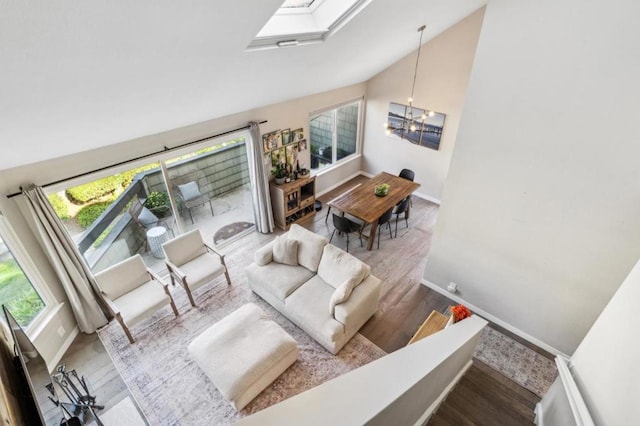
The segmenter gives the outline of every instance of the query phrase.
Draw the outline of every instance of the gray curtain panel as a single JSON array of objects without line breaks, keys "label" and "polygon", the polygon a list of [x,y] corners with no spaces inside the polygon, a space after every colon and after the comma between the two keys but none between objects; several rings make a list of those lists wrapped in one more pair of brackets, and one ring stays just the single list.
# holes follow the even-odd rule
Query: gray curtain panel
[{"label": "gray curtain panel", "polygon": [[247,153],[249,165],[249,171],[252,189],[252,198],[255,221],[257,231],[261,233],[270,233],[274,231],[274,222],[269,189],[269,182],[268,177],[264,163],[264,156],[260,133],[259,124],[255,122],[250,122],[250,139],[247,143]]},{"label": "gray curtain panel", "polygon": [[82,332],[89,334],[95,332],[97,328],[107,324],[107,318],[110,314],[100,295],[92,274],[64,226],[53,210],[41,188],[31,185],[23,191],[28,207],[34,218],[40,238],[44,245],[45,250],[63,286],[79,327]]}]

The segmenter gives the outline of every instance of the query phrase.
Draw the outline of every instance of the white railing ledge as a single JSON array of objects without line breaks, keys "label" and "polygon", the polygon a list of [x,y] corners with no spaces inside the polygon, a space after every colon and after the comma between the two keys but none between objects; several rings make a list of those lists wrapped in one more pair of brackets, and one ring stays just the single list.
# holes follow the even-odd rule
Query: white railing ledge
[{"label": "white railing ledge", "polygon": [[565,391],[572,412],[577,426],[595,426],[593,421],[579,389],[569,368],[567,360],[563,357],[557,356],[555,360],[558,370],[560,379]]}]

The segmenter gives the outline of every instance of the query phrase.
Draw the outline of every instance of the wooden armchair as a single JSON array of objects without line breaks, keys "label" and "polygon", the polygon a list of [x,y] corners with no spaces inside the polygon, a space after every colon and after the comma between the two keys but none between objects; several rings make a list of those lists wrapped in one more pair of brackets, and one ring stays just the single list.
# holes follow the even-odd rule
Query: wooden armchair
[{"label": "wooden armchair", "polygon": [[191,292],[224,273],[228,286],[231,282],[225,262],[224,255],[204,242],[199,230],[195,229],[179,236],[167,242],[162,245],[166,257],[165,262],[170,274],[172,284],[175,285],[176,280],[182,285],[186,292],[192,306],[196,306]]},{"label": "wooden armchair", "polygon": [[122,327],[130,343],[134,343],[134,339],[131,334],[129,328],[167,304],[171,305],[174,315],[178,317],[178,311],[168,289],[168,285],[162,282],[160,278],[146,267],[140,255],[137,254],[106,269],[95,275],[96,281],[106,302],[116,319]]}]

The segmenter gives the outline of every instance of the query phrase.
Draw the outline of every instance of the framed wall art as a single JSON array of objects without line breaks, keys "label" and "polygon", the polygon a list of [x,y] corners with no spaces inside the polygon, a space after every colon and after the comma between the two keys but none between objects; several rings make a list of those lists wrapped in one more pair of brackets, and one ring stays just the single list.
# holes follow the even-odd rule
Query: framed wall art
[{"label": "framed wall art", "polygon": [[387,134],[396,136],[405,139],[414,144],[437,150],[439,149],[441,139],[446,115],[435,111],[418,108],[390,102],[387,122],[386,126]]}]

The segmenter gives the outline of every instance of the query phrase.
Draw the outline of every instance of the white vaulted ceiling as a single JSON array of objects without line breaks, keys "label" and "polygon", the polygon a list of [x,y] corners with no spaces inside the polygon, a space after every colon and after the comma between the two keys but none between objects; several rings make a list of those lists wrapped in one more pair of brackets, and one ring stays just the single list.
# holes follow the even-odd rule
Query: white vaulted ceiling
[{"label": "white vaulted ceiling", "polygon": [[283,0],[190,0],[186,1],[60,0],[0,1],[0,142],[2,146],[0,170],[103,146],[302,96],[365,81],[416,48],[419,37],[415,29],[426,23],[425,42],[484,5],[487,0],[374,0],[344,27],[324,43],[260,51],[245,52],[247,46],[281,4]]}]

